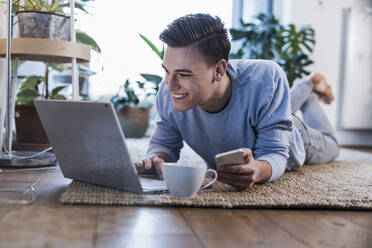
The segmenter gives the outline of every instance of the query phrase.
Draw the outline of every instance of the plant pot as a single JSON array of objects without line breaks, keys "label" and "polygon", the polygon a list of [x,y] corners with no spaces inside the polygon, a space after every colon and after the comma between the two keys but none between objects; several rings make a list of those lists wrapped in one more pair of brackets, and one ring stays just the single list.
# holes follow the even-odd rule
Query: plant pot
[{"label": "plant pot", "polygon": [[17,143],[22,143],[22,144],[26,143],[37,144],[49,144],[47,136],[41,123],[41,121],[34,106],[35,105],[16,105],[15,112],[16,131]]},{"label": "plant pot", "polygon": [[126,138],[139,138],[144,137],[145,134],[148,127],[149,121],[149,113],[150,107],[125,107],[118,111],[118,115],[120,123]]},{"label": "plant pot", "polygon": [[16,13],[18,18],[19,28],[19,34],[21,38],[41,38],[55,40],[70,40],[70,17],[59,14],[47,12],[31,11],[20,11]]}]

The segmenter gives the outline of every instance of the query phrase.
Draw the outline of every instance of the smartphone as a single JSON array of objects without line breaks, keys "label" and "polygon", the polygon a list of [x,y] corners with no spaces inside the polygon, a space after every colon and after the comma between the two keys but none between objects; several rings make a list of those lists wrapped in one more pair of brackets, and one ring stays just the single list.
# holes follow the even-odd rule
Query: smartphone
[{"label": "smartphone", "polygon": [[215,156],[215,158],[217,169],[221,166],[227,164],[242,164],[246,163],[246,161],[244,157],[242,149],[235,149],[237,150],[227,151],[229,152],[220,153]]}]

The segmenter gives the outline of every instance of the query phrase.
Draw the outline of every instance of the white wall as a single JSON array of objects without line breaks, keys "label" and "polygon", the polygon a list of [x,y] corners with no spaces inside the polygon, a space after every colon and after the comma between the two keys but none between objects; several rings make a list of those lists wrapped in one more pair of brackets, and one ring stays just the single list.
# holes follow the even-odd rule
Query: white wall
[{"label": "white wall", "polygon": [[[339,111],[343,111],[340,107],[340,101],[344,101],[340,95],[341,91],[341,58],[342,32],[343,28],[342,21],[342,9],[349,7],[353,7],[354,2],[350,0],[278,0],[274,4],[274,10],[281,20],[300,25],[310,24],[316,30],[316,45],[312,57],[314,64],[308,67],[310,70],[319,72],[325,75],[328,83],[330,84],[334,92],[336,99],[332,105],[322,105],[333,126],[337,129],[337,137],[342,145],[372,145],[372,131],[344,130],[339,127],[338,116]],[[356,100],[356,107],[358,106]]]}]

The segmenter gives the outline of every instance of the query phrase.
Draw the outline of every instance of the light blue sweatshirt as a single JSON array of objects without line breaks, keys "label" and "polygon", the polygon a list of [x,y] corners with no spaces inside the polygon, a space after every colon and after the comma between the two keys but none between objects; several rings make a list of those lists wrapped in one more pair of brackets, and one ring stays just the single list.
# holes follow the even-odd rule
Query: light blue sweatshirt
[{"label": "light blue sweatshirt", "polygon": [[303,142],[298,131],[292,124],[292,118],[290,104],[289,88],[285,73],[278,65],[270,61],[258,60],[230,60],[227,71],[232,83],[232,95],[229,103],[224,109],[217,113],[209,113],[197,107],[184,112],[174,111],[172,96],[168,91],[166,85],[163,83],[158,93],[156,102],[159,118],[148,148],[147,156],[158,152],[164,152],[171,156],[172,161],[177,161],[184,141],[199,155],[203,158],[209,167],[216,168],[215,161],[216,154],[243,147],[252,149],[255,160],[262,160],[271,164],[272,172],[269,182],[276,180],[283,174],[286,169],[290,169],[295,166],[299,167],[303,165],[305,158],[305,154]]}]

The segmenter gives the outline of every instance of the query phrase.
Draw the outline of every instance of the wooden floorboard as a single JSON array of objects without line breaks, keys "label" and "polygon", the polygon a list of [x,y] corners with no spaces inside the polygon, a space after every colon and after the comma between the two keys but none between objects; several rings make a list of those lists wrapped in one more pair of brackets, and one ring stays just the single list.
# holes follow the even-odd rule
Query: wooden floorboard
[{"label": "wooden floorboard", "polygon": [[95,230],[95,224],[97,211],[96,207],[87,206],[83,208],[75,206],[67,206],[62,208],[58,208],[46,206],[34,205],[30,206],[23,206],[12,211],[5,216],[0,222],[0,247],[66,247],[66,242],[71,247],[92,247],[93,237]]},{"label": "wooden floorboard", "polygon": [[135,207],[100,207],[98,216],[97,237],[96,247],[202,247],[189,226],[185,221],[176,208],[157,208]]},{"label": "wooden floorboard", "polygon": [[[280,226],[275,223],[261,213],[264,210],[234,210],[233,213],[238,216],[244,219],[248,225],[256,227],[255,232],[259,233],[259,235],[265,237],[265,243],[270,243],[266,246],[272,247],[270,246],[281,247],[309,247],[309,245],[304,242],[296,236],[289,232],[288,232]],[[257,219],[259,221],[257,224]]]},{"label": "wooden floorboard", "polygon": [[360,226],[371,232],[372,232],[372,212],[370,211],[327,211],[328,214],[332,215],[336,215],[346,219],[351,222]]},{"label": "wooden floorboard", "polygon": [[280,228],[271,224],[271,222],[254,210],[243,210],[205,209],[193,209],[189,208],[180,210],[195,231],[196,234],[203,243],[205,247],[300,247],[308,247],[292,237]]},{"label": "wooden floorboard", "polygon": [[336,211],[310,211],[280,210],[266,210],[259,212],[293,235],[309,246],[314,247],[353,247],[357,248],[362,247],[372,247],[372,234],[370,230],[366,230],[365,228],[339,216],[340,212]]},{"label": "wooden floorboard", "polygon": [[8,206],[0,206],[0,221],[3,217],[4,216],[8,213],[8,212],[12,210],[12,208]]}]

